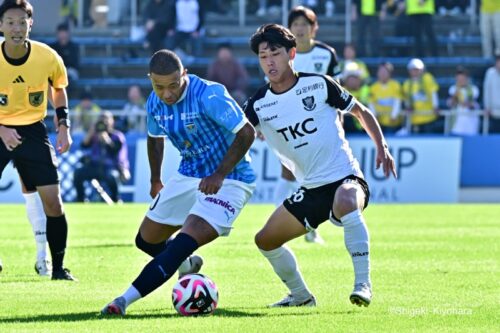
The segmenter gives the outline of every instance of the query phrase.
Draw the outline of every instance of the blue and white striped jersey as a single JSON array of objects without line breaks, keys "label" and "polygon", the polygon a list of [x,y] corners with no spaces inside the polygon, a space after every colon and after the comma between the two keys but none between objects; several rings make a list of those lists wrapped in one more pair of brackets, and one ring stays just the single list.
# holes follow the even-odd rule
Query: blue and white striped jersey
[{"label": "blue and white striped jersey", "polygon": [[[181,161],[178,171],[183,175],[190,177],[202,178],[210,175],[215,171],[227,152],[229,147],[234,140],[236,134],[248,121],[241,109],[229,94],[223,85],[202,79],[190,74],[187,81],[187,86],[178,102],[173,105],[168,105],[159,98],[154,91],[150,95],[147,102],[147,121],[148,135],[152,137],[168,137],[181,154]],[[250,165],[250,158],[248,153],[225,178],[250,183],[254,182],[256,177]]]}]

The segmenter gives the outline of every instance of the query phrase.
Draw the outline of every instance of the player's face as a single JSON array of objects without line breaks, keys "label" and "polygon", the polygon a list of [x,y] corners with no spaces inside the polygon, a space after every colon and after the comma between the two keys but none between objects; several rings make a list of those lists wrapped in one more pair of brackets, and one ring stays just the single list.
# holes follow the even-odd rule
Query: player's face
[{"label": "player's face", "polygon": [[10,9],[5,12],[2,19],[0,23],[0,29],[4,34],[6,44],[15,46],[19,45],[23,45],[28,36],[32,23],[32,19],[29,18],[27,13],[21,9],[16,8],[14,9]]},{"label": "player's face", "polygon": [[281,83],[283,79],[288,72],[293,72],[292,68],[291,63],[295,55],[295,48],[290,49],[288,53],[284,47],[274,48],[275,49],[270,48],[267,42],[262,42],[259,46],[259,52],[258,56],[260,65],[264,73],[268,78],[270,82],[275,83]]},{"label": "player's face", "polygon": [[419,78],[423,72],[422,70],[414,68],[413,68],[409,70],[409,74],[411,78]]},{"label": "player's face", "polygon": [[292,23],[290,27],[290,29],[292,33],[296,38],[298,43],[305,42],[309,41],[309,40],[314,38],[314,27],[307,21],[305,17],[302,16],[298,16]]},{"label": "player's face", "polygon": [[182,71],[178,70],[170,74],[166,75],[161,75],[153,73],[150,74],[150,78],[152,82],[153,88],[158,97],[164,102],[168,105],[172,105],[176,103],[179,99],[184,91],[186,84],[186,76],[187,72],[186,69],[182,69]]},{"label": "player's face", "polygon": [[388,70],[383,66],[379,66],[377,74],[378,79],[383,82],[387,82],[389,80],[390,76],[390,74]]}]

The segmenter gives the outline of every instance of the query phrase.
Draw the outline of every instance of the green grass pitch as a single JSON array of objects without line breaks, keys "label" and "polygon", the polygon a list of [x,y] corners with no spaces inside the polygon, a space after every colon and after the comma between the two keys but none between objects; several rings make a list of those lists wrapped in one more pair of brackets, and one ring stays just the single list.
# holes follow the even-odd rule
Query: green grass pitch
[{"label": "green grass pitch", "polygon": [[374,298],[369,308],[359,308],[350,304],[348,297],[352,289],[353,275],[350,259],[344,247],[342,229],[325,222],[319,229],[326,242],[324,246],[305,243],[301,238],[290,243],[298,258],[303,275],[319,301],[317,308],[268,309],[264,306],[285,296],[286,290],[253,243],[253,238],[274,208],[269,205],[248,205],[238,219],[230,236],[219,239],[198,251],[206,259],[202,272],[214,280],[220,292],[219,306],[213,317],[185,318],[177,315],[171,304],[172,279],[146,298],[131,305],[125,318],[100,318],[98,313],[103,306],[126,289],[149,259],[132,245],[147,205],[132,204],[116,206],[67,204],[66,208],[70,227],[66,264],[79,279],[79,283],[59,281],[55,282],[37,277],[34,272],[35,244],[22,205],[0,205],[0,255],[4,268],[0,275],[0,332],[263,332],[499,332],[500,312],[499,265],[500,205],[371,205],[365,213],[371,236],[371,261]]}]

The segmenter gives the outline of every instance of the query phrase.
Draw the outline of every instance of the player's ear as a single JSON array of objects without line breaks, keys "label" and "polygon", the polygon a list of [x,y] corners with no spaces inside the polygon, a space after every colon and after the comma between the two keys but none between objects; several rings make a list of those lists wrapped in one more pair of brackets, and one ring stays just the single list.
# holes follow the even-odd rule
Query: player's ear
[{"label": "player's ear", "polygon": [[293,47],[288,51],[288,53],[290,60],[294,60],[296,53],[296,49],[297,48]]},{"label": "player's ear", "polygon": [[33,19],[31,18],[30,17],[28,24],[28,32],[31,32],[32,27],[33,23]]}]

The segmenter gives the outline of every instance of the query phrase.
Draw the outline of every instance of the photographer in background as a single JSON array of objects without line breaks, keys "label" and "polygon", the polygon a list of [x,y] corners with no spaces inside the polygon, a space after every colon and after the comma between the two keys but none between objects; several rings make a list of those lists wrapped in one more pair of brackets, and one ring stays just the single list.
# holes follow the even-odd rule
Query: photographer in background
[{"label": "photographer in background", "polygon": [[89,130],[86,136],[81,143],[81,148],[87,148],[91,151],[82,160],[83,166],[75,170],[74,175],[74,183],[77,193],[77,202],[83,202],[85,198],[84,182],[95,179],[102,185],[110,191],[109,195],[114,202],[119,201],[118,185],[120,181],[126,183],[130,178],[128,155],[126,139],[123,133],[114,128],[114,119],[111,112],[105,111],[99,116],[98,120]]}]

